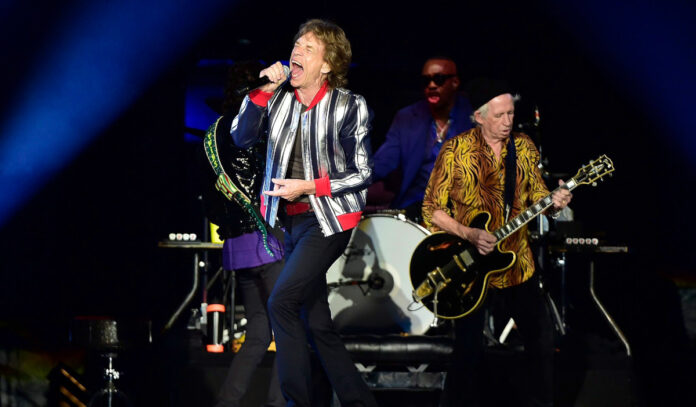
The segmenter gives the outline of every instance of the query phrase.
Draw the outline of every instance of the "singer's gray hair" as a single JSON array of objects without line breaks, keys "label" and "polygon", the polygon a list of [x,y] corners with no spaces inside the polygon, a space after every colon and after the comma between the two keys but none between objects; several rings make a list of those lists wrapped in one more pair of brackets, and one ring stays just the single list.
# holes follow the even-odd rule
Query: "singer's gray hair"
[{"label": "singer's gray hair", "polygon": [[[478,112],[482,117],[486,117],[487,114],[489,109],[489,105],[488,102],[487,102],[474,111],[470,116],[470,119],[473,124],[476,124],[475,117],[475,113]],[[514,104],[522,98],[519,94],[515,94],[511,96]]]}]

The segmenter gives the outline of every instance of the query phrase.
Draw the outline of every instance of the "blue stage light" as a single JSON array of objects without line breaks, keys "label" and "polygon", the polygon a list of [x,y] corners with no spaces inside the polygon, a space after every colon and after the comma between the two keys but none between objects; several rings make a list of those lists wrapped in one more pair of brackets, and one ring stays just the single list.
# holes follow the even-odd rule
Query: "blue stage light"
[{"label": "blue stage light", "polygon": [[[693,79],[693,74],[696,70],[696,48],[693,44],[696,33],[693,17],[696,13],[696,6],[688,2],[670,1],[656,2],[648,0],[624,1],[583,0],[579,1],[549,2],[561,19],[596,62],[629,98],[635,101],[648,115],[653,117],[660,134],[655,136],[657,142],[666,139],[671,140],[670,145],[676,145],[675,154],[683,154],[691,162],[696,163],[696,139],[691,134],[696,127],[696,115],[689,113],[691,100],[696,91],[696,83]],[[630,135],[616,135],[630,140]],[[617,118],[617,120],[630,120],[630,118]],[[601,112],[608,115],[612,112]]]},{"label": "blue stage light", "polygon": [[222,11],[237,3],[223,0],[195,1],[177,1],[161,0],[145,2],[132,0],[99,2],[78,2],[73,12],[65,12],[66,18],[55,25],[56,31],[48,34],[45,46],[39,52],[32,71],[13,105],[13,109],[0,120],[0,192],[0,225],[4,224],[16,209],[70,160],[96,135],[113,121],[143,90],[155,77],[186,49],[219,18],[226,14]]}]

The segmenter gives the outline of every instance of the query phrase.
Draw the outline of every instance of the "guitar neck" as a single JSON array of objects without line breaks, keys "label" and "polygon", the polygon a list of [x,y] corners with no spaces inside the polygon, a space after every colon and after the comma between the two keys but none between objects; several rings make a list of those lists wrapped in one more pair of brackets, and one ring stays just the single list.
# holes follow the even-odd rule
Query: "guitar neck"
[{"label": "guitar neck", "polygon": [[505,224],[494,232],[493,235],[497,238],[497,242],[500,242],[518,230],[526,224],[535,218],[544,211],[553,205],[552,198],[551,198],[554,192],[562,188],[571,191],[579,185],[574,178],[572,178],[562,186],[560,186],[547,196],[528,208]]}]

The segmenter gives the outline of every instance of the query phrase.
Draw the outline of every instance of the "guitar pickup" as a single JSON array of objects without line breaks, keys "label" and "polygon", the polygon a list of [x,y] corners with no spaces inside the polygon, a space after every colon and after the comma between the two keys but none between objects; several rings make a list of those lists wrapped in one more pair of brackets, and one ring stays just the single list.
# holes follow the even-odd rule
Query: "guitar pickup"
[{"label": "guitar pickup", "polygon": [[425,298],[429,296],[434,293],[436,286],[438,291],[442,289],[452,280],[445,277],[440,267],[438,267],[432,271],[427,274],[427,278],[421,283],[413,293],[413,299],[417,302],[421,302]]}]

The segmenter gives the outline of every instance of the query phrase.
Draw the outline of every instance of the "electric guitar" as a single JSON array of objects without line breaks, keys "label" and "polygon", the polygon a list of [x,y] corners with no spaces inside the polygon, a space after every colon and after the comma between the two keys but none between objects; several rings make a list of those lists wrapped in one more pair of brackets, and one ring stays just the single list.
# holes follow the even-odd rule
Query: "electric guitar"
[{"label": "electric guitar", "polygon": [[[440,318],[453,319],[464,317],[478,308],[484,301],[489,280],[493,275],[503,272],[513,266],[516,260],[516,254],[511,251],[501,251],[500,246],[501,242],[552,205],[552,192],[492,233],[497,240],[494,250],[485,256],[480,254],[474,245],[456,236],[443,232],[434,233],[425,238],[416,248],[411,258],[410,267],[410,279],[414,288],[413,299],[422,304]],[[582,184],[597,185],[597,181],[610,174],[614,171],[613,163],[605,154],[581,168],[575,176],[557,189],[563,188],[570,191]],[[487,230],[492,216],[487,212],[481,212],[474,217],[469,227]]]}]

